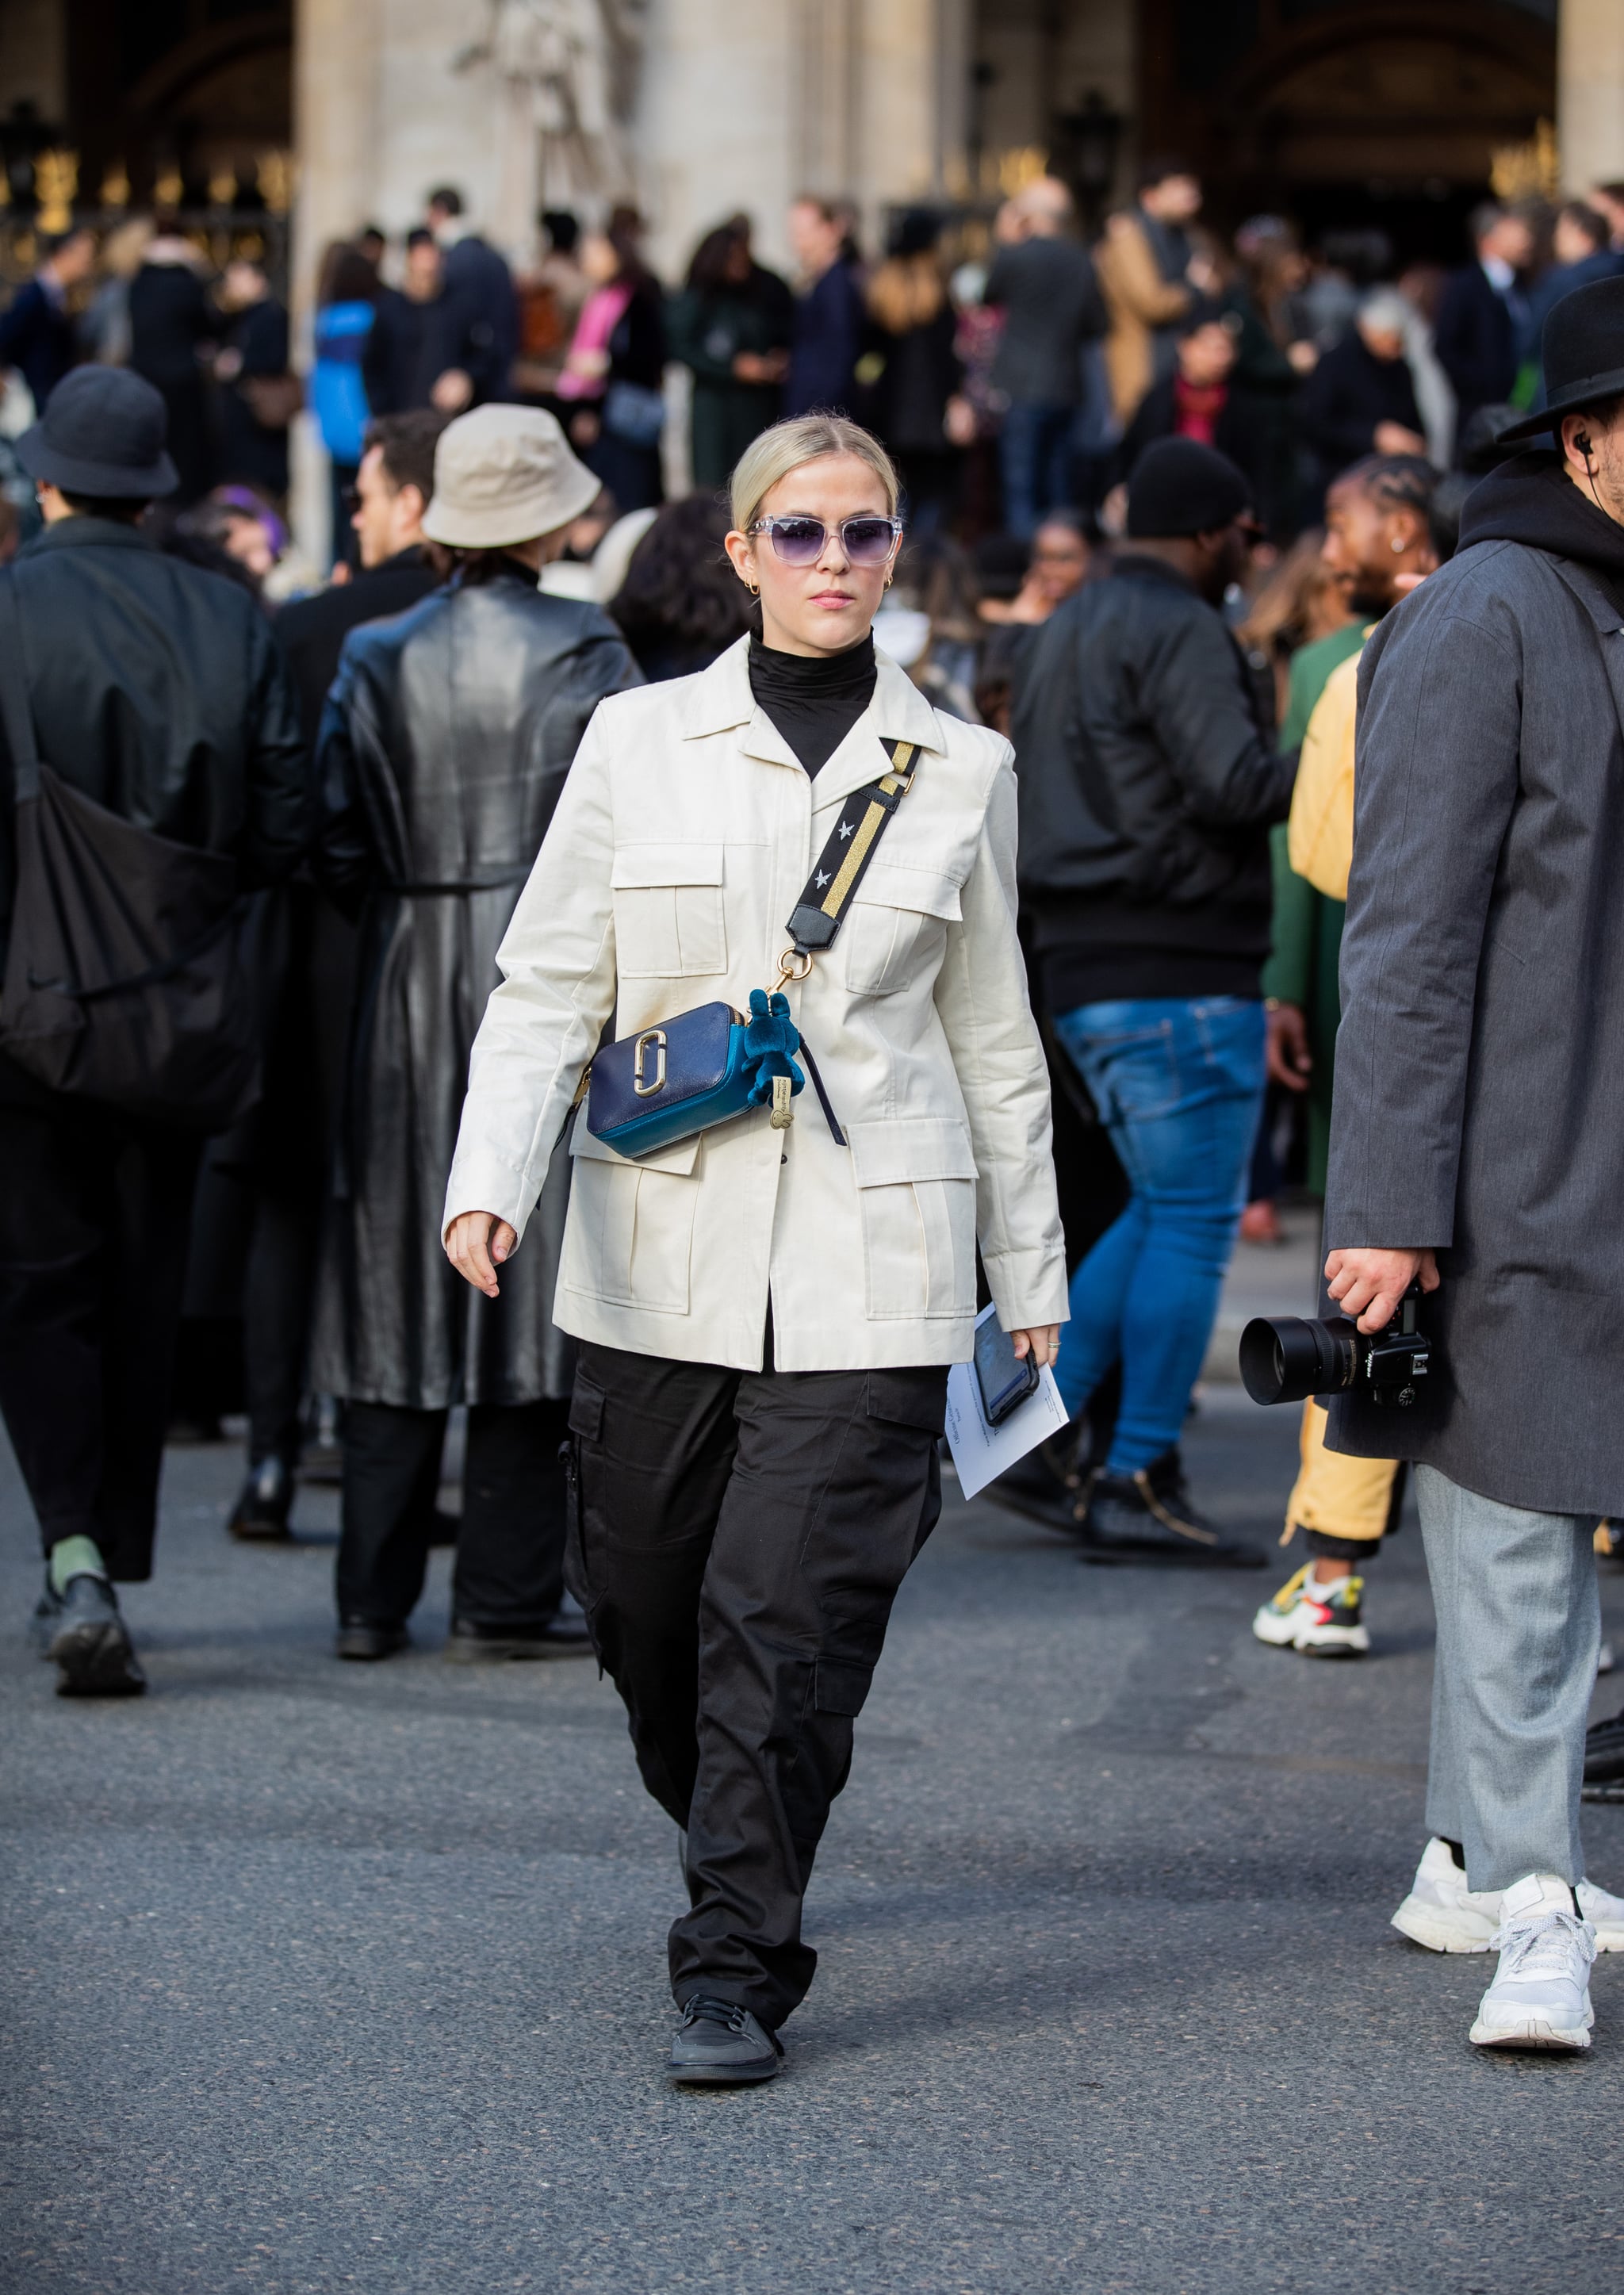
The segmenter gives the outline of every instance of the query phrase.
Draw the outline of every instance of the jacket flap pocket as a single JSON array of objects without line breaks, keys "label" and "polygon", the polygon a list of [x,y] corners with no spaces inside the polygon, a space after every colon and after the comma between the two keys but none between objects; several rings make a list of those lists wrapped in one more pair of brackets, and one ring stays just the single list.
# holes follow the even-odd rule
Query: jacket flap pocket
[{"label": "jacket flap pocket", "polygon": [[869,903],[906,910],[951,921],[961,919],[960,886],[957,880],[939,870],[911,866],[877,856],[870,863],[853,896],[853,904]]},{"label": "jacket flap pocket", "polygon": [[977,1174],[967,1129],[959,1118],[937,1115],[915,1115],[847,1123],[845,1127],[852,1154],[856,1184],[860,1188],[933,1180],[974,1180]]},{"label": "jacket flap pocket", "polygon": [[685,1176],[692,1173],[704,1137],[700,1131],[653,1152],[633,1157],[624,1156],[590,1131],[583,1111],[576,1115],[569,1150],[574,1157]]},{"label": "jacket flap pocket", "polygon": [[659,841],[618,846],[613,856],[611,884],[614,890],[650,889],[683,886],[721,886],[724,880],[722,844],[680,843]]}]

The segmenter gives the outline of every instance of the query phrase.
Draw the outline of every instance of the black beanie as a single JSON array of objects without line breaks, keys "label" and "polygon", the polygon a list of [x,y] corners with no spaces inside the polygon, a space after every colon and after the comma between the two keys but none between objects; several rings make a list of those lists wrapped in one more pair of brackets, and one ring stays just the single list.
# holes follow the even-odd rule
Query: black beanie
[{"label": "black beanie", "polygon": [[1215,449],[1191,439],[1171,437],[1148,445],[1135,465],[1129,480],[1126,531],[1129,538],[1172,538],[1217,531],[1229,525],[1252,505],[1252,486],[1234,461]]}]

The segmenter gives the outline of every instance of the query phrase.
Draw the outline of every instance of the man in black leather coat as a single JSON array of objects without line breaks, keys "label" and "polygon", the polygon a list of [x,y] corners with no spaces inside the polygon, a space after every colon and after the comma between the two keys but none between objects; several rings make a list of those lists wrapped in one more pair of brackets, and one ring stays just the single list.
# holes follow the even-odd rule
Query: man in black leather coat
[{"label": "man in black leather coat", "polygon": [[438,1227],[475,1034],[496,977],[494,957],[583,734],[599,699],[641,679],[617,629],[598,607],[542,593],[536,574],[599,489],[551,415],[535,408],[492,404],[458,419],[441,437],[425,528],[450,579],[414,609],[352,633],[322,722],[316,762],[322,817],[317,874],[363,918],[360,976],[334,1186],[319,1284],[314,1382],[346,1399],[343,1524],[338,1568],[339,1655],[374,1661],[400,1649],[422,1587],[447,1409],[469,1404],[468,1449],[448,1654],[460,1658],[535,1657],[585,1644],[583,1621],[561,1619],[565,1483],[559,1459],[574,1360],[551,1312],[568,1185],[567,1157],[557,1157],[520,1262],[494,1303],[470,1291],[444,1257]]},{"label": "man in black leather coat", "polygon": [[[46,527],[1,578],[14,585],[22,655],[0,662],[0,675],[18,682],[41,761],[100,806],[169,841],[236,857],[243,889],[286,877],[307,841],[307,764],[292,694],[265,619],[245,590],[153,548],[137,523],[148,502],[175,488],[159,392],[128,372],[90,365],[59,384],[44,419],[19,442],[19,460],[37,482]],[[111,1585],[150,1577],[159,1481],[198,1145],[177,1106],[174,1129],[47,1090],[0,1054],[0,1404],[39,1521],[49,1568],[37,1621],[41,1648],[59,1663],[66,1692],[127,1693],[144,1687]],[[0,735],[0,941],[8,940],[16,890],[11,751]]]},{"label": "man in black leather coat", "polygon": [[1269,826],[1287,813],[1294,764],[1274,750],[1245,662],[1218,608],[1245,568],[1253,535],[1248,481],[1225,456],[1196,441],[1169,438],[1147,450],[1130,479],[1127,535],[1107,578],[1086,585],[1052,616],[1023,662],[1011,732],[1020,761],[1020,878],[1039,958],[1041,993],[1062,1049],[1081,1075],[1131,1186],[1129,1205],[1077,1268],[1055,1376],[1074,1417],[1119,1361],[1122,1399],[1105,1457],[1095,1457],[1081,1498],[1032,1496],[1032,1473],[997,1486],[999,1495],[1083,1532],[1085,1559],[1259,1567],[1264,1555],[1203,1518],[1185,1489],[1177,1438],[1210,1335],[1245,1190],[1264,1088],[1264,1020],[1258,974],[1271,943]]}]

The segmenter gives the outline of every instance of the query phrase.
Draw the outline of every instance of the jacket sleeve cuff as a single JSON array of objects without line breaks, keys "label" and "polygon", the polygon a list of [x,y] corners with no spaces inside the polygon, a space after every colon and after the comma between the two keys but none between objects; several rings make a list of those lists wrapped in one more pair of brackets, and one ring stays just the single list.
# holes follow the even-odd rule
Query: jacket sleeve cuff
[{"label": "jacket sleeve cuff", "polygon": [[478,1150],[459,1152],[453,1164],[440,1229],[442,1242],[452,1222],[468,1211],[485,1211],[509,1223],[521,1239],[527,1218],[535,1205],[536,1191],[528,1188],[524,1175]]},{"label": "jacket sleeve cuff", "polygon": [[1063,1253],[1047,1248],[1031,1248],[983,1256],[983,1265],[1000,1327],[1007,1331],[1065,1323],[1069,1319],[1066,1272]]}]

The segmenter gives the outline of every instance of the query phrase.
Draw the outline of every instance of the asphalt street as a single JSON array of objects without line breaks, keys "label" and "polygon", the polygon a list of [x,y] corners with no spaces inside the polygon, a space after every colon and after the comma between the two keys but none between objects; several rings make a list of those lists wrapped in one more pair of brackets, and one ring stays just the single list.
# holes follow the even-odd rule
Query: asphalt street
[{"label": "asphalt street", "polygon": [[[1624,1961],[1597,1966],[1595,2047],[1586,2059],[1482,2057],[1465,2038],[1489,1962],[1424,1954],[1387,1925],[1419,1850],[1432,1621],[1413,1520],[1372,1573],[1374,1655],[1361,1665],[1313,1664],[1254,1643],[1249,1614],[1286,1571],[1210,1577],[1085,1569],[1063,1540],[956,1497],[905,1590],[807,1904],[822,1967],[773,2087],[719,2095],[668,2089],[662,1938],[680,1893],[673,1827],[639,1788],[617,1699],[588,1662],[468,1669],[442,1662],[447,1556],[438,1556],[414,1652],[377,1669],[339,1665],[329,1654],[335,1492],[304,1492],[290,1548],[240,1548],[222,1532],[238,1454],[216,1448],[170,1453],[158,1580],[126,1598],[152,1688],[135,1704],[67,1703],[21,1641],[37,1581],[29,1515],[7,1454],[0,1471],[4,1613],[4,2181],[0,2284],[25,2294],[469,2291],[964,2295],[1276,2290],[1616,2291],[1624,2270],[1619,2145],[1624,2085]],[[1290,1477],[1293,1425],[1215,1385],[1187,1440],[1194,1476],[1216,1514],[1272,1539]],[[1587,1812],[1594,1876],[1624,1889],[1624,1808]],[[1624,1646],[1624,1577],[1604,1581],[1613,1640]]]}]

